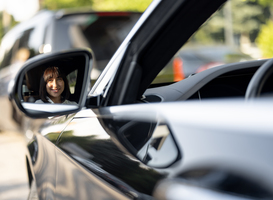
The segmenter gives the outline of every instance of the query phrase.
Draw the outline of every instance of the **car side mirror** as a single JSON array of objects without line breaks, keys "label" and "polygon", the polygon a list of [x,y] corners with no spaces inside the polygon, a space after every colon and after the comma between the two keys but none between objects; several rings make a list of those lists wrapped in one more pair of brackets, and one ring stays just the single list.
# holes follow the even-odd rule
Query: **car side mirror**
[{"label": "car side mirror", "polygon": [[66,114],[79,111],[85,105],[89,87],[91,80],[90,75],[93,59],[91,51],[85,50],[73,50],[64,52],[39,55],[28,60],[18,73],[14,81],[13,92],[12,90],[11,98],[20,110],[28,116],[34,118],[41,118]]}]

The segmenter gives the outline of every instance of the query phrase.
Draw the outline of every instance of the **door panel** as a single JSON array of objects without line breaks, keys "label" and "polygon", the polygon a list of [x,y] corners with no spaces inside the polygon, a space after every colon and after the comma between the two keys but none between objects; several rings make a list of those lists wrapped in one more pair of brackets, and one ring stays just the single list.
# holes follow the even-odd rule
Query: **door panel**
[{"label": "door panel", "polygon": [[[86,173],[88,173],[90,177],[85,179],[87,184],[95,184],[93,176],[98,177],[104,180],[102,185],[97,185],[103,189],[103,184],[112,186],[108,188],[114,188],[118,191],[122,192],[126,197],[133,198],[137,197],[141,199],[144,197],[149,199],[155,185],[158,180],[162,178],[162,174],[146,166],[131,156],[123,150],[119,143],[113,142],[116,138],[113,138],[105,131],[97,118],[90,117],[92,118],[74,118],[66,128],[64,132],[63,132],[57,145],[61,150],[71,157],[75,161],[86,168]],[[67,174],[59,173],[59,172],[64,170],[64,166],[67,166],[66,162],[60,160],[62,156],[58,156],[58,172],[57,191],[61,186],[61,180],[66,179]],[[76,179],[72,182],[80,182],[79,176],[72,176]],[[79,170],[75,165],[73,172]],[[89,190],[85,192],[89,194]]]},{"label": "door panel", "polygon": [[[95,175],[92,174],[87,170],[83,167],[79,165],[74,161],[63,153],[63,152],[57,148],[56,153],[58,160],[57,168],[56,185],[56,191],[55,200],[62,200],[86,199],[90,200],[95,199],[93,200],[102,199],[115,199],[119,200],[130,199],[119,191],[118,191],[110,185],[105,182]],[[86,164],[88,165],[88,160],[85,160]]]},{"label": "door panel", "polygon": [[35,163],[33,163],[33,169],[35,174],[36,180],[37,190],[39,197],[39,199],[54,199],[55,194],[56,172],[56,164],[55,145],[53,144],[42,136],[38,134],[37,133],[37,138],[38,148],[36,149],[37,155],[36,160],[35,158]]},{"label": "door panel", "polygon": [[41,130],[41,134],[50,141],[55,144],[57,141],[59,137],[62,132],[72,119],[75,114],[71,114],[69,115],[65,115],[54,117],[49,120],[45,123],[43,125]]}]

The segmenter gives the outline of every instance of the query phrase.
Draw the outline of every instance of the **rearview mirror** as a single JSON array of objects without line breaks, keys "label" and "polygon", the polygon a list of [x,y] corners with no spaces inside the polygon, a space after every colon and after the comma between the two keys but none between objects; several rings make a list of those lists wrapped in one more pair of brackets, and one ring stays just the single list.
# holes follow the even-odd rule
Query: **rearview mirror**
[{"label": "rearview mirror", "polygon": [[92,55],[90,51],[86,50],[75,50],[66,52],[47,54],[36,56],[26,62],[17,75],[13,89],[12,98],[15,102],[18,108],[28,116],[34,118],[39,118],[46,117],[74,112],[76,112],[82,108],[85,104],[88,91],[91,80],[90,76],[92,61]]}]

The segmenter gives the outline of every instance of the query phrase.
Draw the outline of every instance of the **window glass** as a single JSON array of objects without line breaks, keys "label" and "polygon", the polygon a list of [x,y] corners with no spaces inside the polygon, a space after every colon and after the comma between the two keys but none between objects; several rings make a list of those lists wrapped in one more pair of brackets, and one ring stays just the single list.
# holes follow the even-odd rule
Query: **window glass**
[{"label": "window glass", "polygon": [[1,63],[1,68],[6,67],[12,64],[19,64],[24,62],[29,58],[30,58],[33,53],[28,44],[30,36],[32,33],[33,29],[29,29],[20,34],[20,35],[11,46],[10,49],[7,48],[2,51],[5,51],[3,59]]},{"label": "window glass", "polygon": [[0,69],[1,69],[10,65],[11,63],[12,54],[13,48],[6,50],[3,56],[3,59],[1,63]]},{"label": "window glass", "polygon": [[33,56],[33,51],[29,46],[29,39],[31,35],[32,34],[34,29],[30,29],[23,32],[20,37],[16,42],[14,46],[15,49],[14,50],[12,53],[12,57],[11,64],[18,62],[22,63],[26,61],[26,60],[32,56]]},{"label": "window glass", "polygon": [[56,22],[55,28],[56,30],[56,35],[54,44],[53,49],[57,50],[76,48],[91,48],[96,58],[96,64],[92,70],[91,75],[92,80],[96,80],[111,58],[120,45],[141,15],[140,13],[99,13],[97,14],[90,14],[72,15],[64,17]]}]

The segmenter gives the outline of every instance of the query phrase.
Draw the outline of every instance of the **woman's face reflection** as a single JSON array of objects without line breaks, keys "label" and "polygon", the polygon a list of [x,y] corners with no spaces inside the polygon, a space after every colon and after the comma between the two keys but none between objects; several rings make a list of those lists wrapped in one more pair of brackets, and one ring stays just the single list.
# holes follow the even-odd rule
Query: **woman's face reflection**
[{"label": "woman's face reflection", "polygon": [[61,95],[64,90],[64,82],[62,78],[60,77],[58,77],[54,74],[52,77],[47,80],[46,89],[49,96],[52,100],[57,99],[55,100],[59,100],[61,99]]}]

